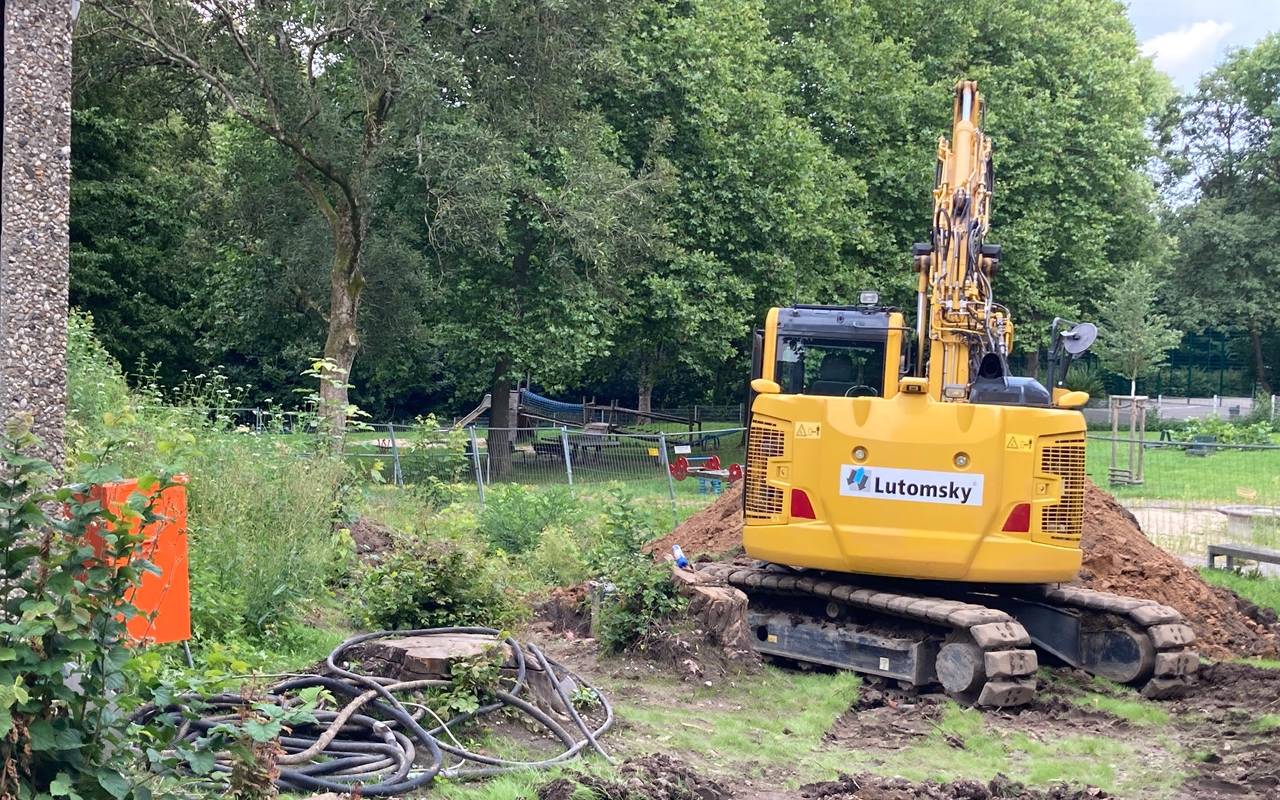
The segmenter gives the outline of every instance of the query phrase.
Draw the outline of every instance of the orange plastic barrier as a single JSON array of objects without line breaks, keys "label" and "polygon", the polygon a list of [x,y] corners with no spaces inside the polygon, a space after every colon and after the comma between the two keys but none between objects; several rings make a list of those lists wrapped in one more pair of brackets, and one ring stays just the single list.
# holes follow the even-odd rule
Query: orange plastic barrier
[{"label": "orange plastic barrier", "polygon": [[[139,585],[126,599],[142,612],[127,622],[128,633],[135,642],[160,644],[189,640],[191,633],[190,595],[187,532],[187,497],[184,477],[178,476],[178,484],[162,490],[153,510],[163,518],[143,529],[142,556],[159,569],[160,575],[144,572]],[[90,496],[101,501],[104,507],[117,514],[136,491],[151,499],[156,489],[140,492],[136,480],[123,480],[92,486]],[[98,554],[102,558],[105,542],[91,530],[88,536]],[[136,534],[141,521],[133,520],[129,531]]]}]

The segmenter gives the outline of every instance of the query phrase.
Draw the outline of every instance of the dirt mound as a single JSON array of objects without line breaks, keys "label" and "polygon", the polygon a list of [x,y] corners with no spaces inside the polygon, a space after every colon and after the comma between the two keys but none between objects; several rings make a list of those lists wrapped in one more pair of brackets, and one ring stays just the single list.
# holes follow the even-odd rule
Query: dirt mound
[{"label": "dirt mound", "polygon": [[383,559],[385,554],[393,548],[396,534],[393,529],[378,521],[368,517],[360,517],[347,528],[355,545],[356,554],[363,562],[379,562]]},{"label": "dirt mound", "polygon": [[576,800],[586,793],[602,800],[729,800],[733,795],[726,787],[712,779],[700,774],[688,765],[661,753],[626,760],[619,769],[619,779],[611,780],[589,775],[577,774],[556,779],[538,788],[537,793],[538,800]]},{"label": "dirt mound", "polygon": [[814,800],[989,800],[996,798],[1011,800],[1081,800],[1110,797],[1106,792],[1094,787],[1074,788],[1064,784],[1055,785],[1044,791],[1030,789],[1001,775],[988,782],[962,779],[946,783],[928,782],[914,783],[905,779],[864,774],[856,776],[842,776],[837,780],[807,785],[800,790],[801,797]]},{"label": "dirt mound", "polygon": [[586,637],[591,635],[591,614],[588,585],[584,583],[574,586],[552,588],[545,599],[537,604],[534,611],[535,619],[545,623],[550,632],[562,634],[567,633],[577,637]]},{"label": "dirt mound", "polygon": [[1238,655],[1263,656],[1275,654],[1280,643],[1273,628],[1252,618],[1235,595],[1212,588],[1191,568],[1147,539],[1133,516],[1109,495],[1091,484],[1086,491],[1082,541],[1083,563],[1079,583],[1093,589],[1154,600],[1176,608],[1184,615],[1198,635],[1197,648],[1201,654],[1211,658],[1225,658]]},{"label": "dirt mound", "polygon": [[733,555],[741,549],[743,528],[742,507],[743,481],[738,481],[727,488],[718,499],[705,509],[691,516],[668,534],[646,545],[645,550],[660,558],[669,553],[673,544],[678,544],[689,558],[702,554],[714,556]]}]

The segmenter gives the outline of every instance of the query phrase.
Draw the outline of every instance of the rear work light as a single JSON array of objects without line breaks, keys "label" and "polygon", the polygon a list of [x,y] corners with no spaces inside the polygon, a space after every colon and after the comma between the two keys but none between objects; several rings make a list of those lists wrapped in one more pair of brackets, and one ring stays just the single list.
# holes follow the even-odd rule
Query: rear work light
[{"label": "rear work light", "polygon": [[817,519],[812,504],[806,493],[800,489],[793,489],[791,492],[790,513],[791,518],[812,519]]},{"label": "rear work light", "polygon": [[1029,532],[1030,522],[1030,503],[1018,503],[1011,511],[1002,529],[1003,532]]}]

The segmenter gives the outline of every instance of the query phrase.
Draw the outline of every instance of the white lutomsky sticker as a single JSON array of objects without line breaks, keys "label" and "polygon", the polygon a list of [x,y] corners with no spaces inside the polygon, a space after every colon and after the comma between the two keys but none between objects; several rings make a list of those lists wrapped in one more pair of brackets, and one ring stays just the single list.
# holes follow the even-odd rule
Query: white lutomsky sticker
[{"label": "white lutomsky sticker", "polygon": [[983,475],[963,473],[848,465],[842,465],[840,471],[840,493],[844,496],[968,506],[981,506],[983,501]]}]

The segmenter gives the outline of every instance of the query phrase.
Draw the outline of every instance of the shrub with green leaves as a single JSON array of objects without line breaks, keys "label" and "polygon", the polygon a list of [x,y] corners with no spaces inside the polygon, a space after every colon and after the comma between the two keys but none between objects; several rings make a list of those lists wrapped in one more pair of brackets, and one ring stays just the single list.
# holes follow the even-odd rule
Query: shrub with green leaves
[{"label": "shrub with green leaves", "polygon": [[469,469],[467,451],[469,436],[465,430],[456,430],[442,427],[434,415],[417,418],[415,427],[400,444],[401,473],[405,482],[410,484],[431,481],[446,484],[455,484],[463,480]]},{"label": "shrub with green leaves", "polygon": [[485,505],[478,518],[479,530],[492,547],[514,554],[524,553],[537,547],[543,531],[554,525],[568,524],[581,517],[580,509],[567,486],[558,486],[534,488],[513,484],[494,487],[487,492]]},{"label": "shrub with green leaves", "polygon": [[354,474],[315,437],[260,436],[237,429],[230,409],[241,402],[240,393],[222,374],[197,375],[165,394],[166,405],[156,390],[146,399],[130,394],[116,364],[93,336],[91,321],[76,314],[69,325],[69,428],[76,434],[69,444],[77,475],[89,479],[106,460],[133,475],[169,468],[188,475],[193,627],[198,641],[225,641],[242,635],[260,639],[271,634],[319,598],[344,571],[351,543],[334,530]]},{"label": "shrub with green leaves", "polygon": [[425,539],[403,537],[385,562],[363,574],[358,580],[356,591],[362,602],[365,625],[381,629],[408,629],[473,625],[503,628],[518,620],[523,610],[509,588],[497,562],[486,559],[483,552],[460,539],[440,537]]},{"label": "shrub with green leaves", "polygon": [[[47,489],[54,472],[48,463],[23,454],[36,443],[26,430],[11,427],[0,438],[0,557],[3,561],[0,592],[0,765],[0,797],[26,798],[49,797],[111,798],[150,797],[150,791],[137,786],[126,772],[130,705],[135,702],[124,667],[131,657],[125,625],[138,611],[122,600],[152,566],[138,554],[141,536],[128,533],[130,519],[144,526],[159,519],[138,494],[115,515],[90,498],[87,485]],[[95,525],[102,544],[97,551],[88,535]],[[140,485],[163,488],[163,480],[142,479]]]},{"label": "shrub with green leaves", "polygon": [[1188,419],[1182,427],[1181,434],[1188,441],[1197,436],[1214,436],[1217,442],[1226,445],[1250,445],[1271,444],[1271,425],[1267,422],[1242,423],[1225,420],[1217,416]]},{"label": "shrub with green leaves", "polygon": [[644,527],[634,501],[618,490],[607,504],[603,534],[588,560],[606,587],[606,596],[599,606],[597,624],[599,641],[606,651],[617,652],[636,646],[643,646],[685,603],[677,593],[668,568],[655,562],[651,556],[641,551],[643,544],[653,538],[653,532]]}]

